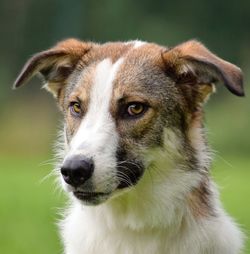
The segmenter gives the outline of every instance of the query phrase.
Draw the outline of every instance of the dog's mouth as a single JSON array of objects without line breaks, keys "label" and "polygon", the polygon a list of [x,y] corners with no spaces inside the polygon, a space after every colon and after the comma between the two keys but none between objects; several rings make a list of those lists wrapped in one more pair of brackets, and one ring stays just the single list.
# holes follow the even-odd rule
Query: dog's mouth
[{"label": "dog's mouth", "polygon": [[110,193],[96,192],[90,192],[74,191],[73,193],[75,197],[82,201],[86,202],[87,203],[97,204],[105,200],[109,197]]}]

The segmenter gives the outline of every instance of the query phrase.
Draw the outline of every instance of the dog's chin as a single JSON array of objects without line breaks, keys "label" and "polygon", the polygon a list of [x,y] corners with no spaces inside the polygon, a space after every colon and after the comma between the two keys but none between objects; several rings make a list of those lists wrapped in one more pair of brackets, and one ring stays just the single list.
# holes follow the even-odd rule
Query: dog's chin
[{"label": "dog's chin", "polygon": [[119,184],[113,191],[103,192],[93,192],[85,191],[87,192],[80,190],[81,191],[76,190],[70,191],[76,199],[77,200],[82,204],[84,205],[93,206],[101,204],[107,201],[112,199],[112,200],[119,196],[120,196],[126,193],[132,189],[135,185],[131,185]]},{"label": "dog's chin", "polygon": [[108,200],[111,195],[111,193],[94,192],[90,192],[74,191],[73,194],[75,198],[83,204],[86,205],[98,205],[105,202],[107,200]]},{"label": "dog's chin", "polygon": [[84,205],[93,206],[101,204],[107,201],[115,198],[126,193],[134,187],[137,183],[140,178],[140,177],[133,178],[129,179],[131,181],[125,181],[121,180],[113,184],[112,188],[108,188],[110,189],[99,192],[101,191],[96,191],[91,185],[90,183],[90,186],[81,186],[76,188],[62,181],[64,190],[69,193],[71,193],[74,198],[82,204]]}]

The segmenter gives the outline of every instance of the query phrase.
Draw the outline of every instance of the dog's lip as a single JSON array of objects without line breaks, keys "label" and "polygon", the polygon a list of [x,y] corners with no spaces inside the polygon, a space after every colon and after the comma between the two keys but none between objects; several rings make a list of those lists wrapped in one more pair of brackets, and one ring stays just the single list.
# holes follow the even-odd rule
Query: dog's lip
[{"label": "dog's lip", "polygon": [[95,198],[109,195],[111,193],[97,192],[90,192],[78,191],[74,191],[73,193],[76,197],[80,199],[87,200],[95,199]]},{"label": "dog's lip", "polygon": [[103,195],[108,193],[100,192],[96,192],[82,191],[74,191],[74,194],[89,195],[94,195],[92,196],[99,195]]}]

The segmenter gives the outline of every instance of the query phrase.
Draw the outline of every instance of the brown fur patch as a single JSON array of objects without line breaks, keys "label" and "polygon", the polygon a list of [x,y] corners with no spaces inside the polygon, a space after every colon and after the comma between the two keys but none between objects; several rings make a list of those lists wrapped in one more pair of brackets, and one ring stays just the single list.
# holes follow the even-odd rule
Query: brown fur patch
[{"label": "brown fur patch", "polygon": [[58,101],[60,106],[62,104],[65,93],[64,88],[67,82],[67,79],[74,70],[75,67],[80,58],[91,48],[92,44],[90,43],[84,43],[75,39],[69,39],[64,41],[60,42],[53,48],[43,52],[37,54],[33,57],[27,62],[16,81],[14,86],[18,87],[24,84],[29,81],[32,77],[38,73],[42,74],[43,78],[47,84],[46,86],[47,90],[51,92]]},{"label": "brown fur patch", "polygon": [[90,63],[94,61],[97,62],[101,61],[106,58],[110,58],[113,63],[117,61],[117,60],[125,55],[130,50],[133,45],[131,44],[125,44],[121,42],[117,42],[113,43],[107,43],[100,45],[95,45],[86,57],[87,58],[83,61]]},{"label": "brown fur patch", "polygon": [[169,73],[174,75],[177,83],[187,83],[195,85],[201,83],[206,84],[221,81],[230,91],[236,95],[240,96],[244,96],[242,73],[240,69],[236,66],[228,62],[221,59],[211,52],[200,43],[196,41],[188,41],[173,48],[173,49],[166,51],[163,55]]},{"label": "brown fur patch", "polygon": [[209,179],[205,176],[202,182],[201,182],[199,186],[193,189],[189,194],[187,198],[188,207],[195,218],[207,217],[215,215],[215,211],[212,210],[211,199],[211,193],[209,183],[210,185]]},{"label": "brown fur patch", "polygon": [[95,76],[95,72],[96,64],[91,65],[91,66],[84,70],[84,75],[81,75],[79,79],[77,84],[75,84],[75,88],[73,92],[73,94],[71,94],[70,98],[72,101],[72,97],[78,98],[84,106],[85,112],[87,111],[88,105],[90,100],[91,88],[93,84]]},{"label": "brown fur patch", "polygon": [[[164,87],[168,81],[165,76],[162,67],[161,55],[162,47],[154,44],[144,44],[141,46],[136,48],[132,48],[127,53],[114,81],[114,86],[111,104],[111,111],[112,115],[116,121],[117,130],[121,137],[123,137],[123,142],[122,146],[129,150],[136,146],[137,142],[140,142],[140,145],[149,146],[155,146],[161,144],[162,138],[163,122],[159,116],[164,107],[164,94],[163,90],[167,90]],[[118,112],[120,108],[124,107],[132,102],[139,102],[149,106],[145,113],[140,117],[136,119],[123,119]],[[160,82],[162,86],[160,87]]]},{"label": "brown fur patch", "polygon": [[[62,107],[66,113],[66,118],[69,128],[68,136],[72,136],[73,135],[80,125],[80,122],[88,110],[89,105],[91,97],[91,89],[94,82],[96,66],[97,64],[95,63],[85,69],[83,74],[82,72],[80,76],[80,78],[78,75],[76,80],[74,78],[73,81],[72,88],[67,90],[66,94],[62,94],[63,97],[60,102]],[[72,102],[76,102],[80,103],[82,112],[82,115],[80,119],[76,119],[70,112],[69,108],[69,104]],[[65,93],[65,89],[63,89],[64,91]]]}]

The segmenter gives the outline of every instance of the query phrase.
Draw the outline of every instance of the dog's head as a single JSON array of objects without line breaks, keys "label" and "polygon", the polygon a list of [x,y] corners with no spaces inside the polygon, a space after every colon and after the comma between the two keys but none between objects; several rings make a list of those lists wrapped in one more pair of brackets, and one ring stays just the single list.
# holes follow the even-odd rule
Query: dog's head
[{"label": "dog's head", "polygon": [[66,154],[61,164],[61,173],[64,184],[79,199],[88,204],[97,204],[120,192],[138,184],[143,175],[153,167],[156,171],[159,163],[162,170],[170,163],[172,168],[178,166],[182,170],[206,170],[208,160],[206,156],[206,148],[202,132],[202,106],[214,89],[213,84],[220,80],[234,95],[244,96],[241,70],[235,66],[215,56],[200,43],[196,41],[189,41],[170,49],[154,44],[135,41],[123,43],[108,43],[104,44],[86,43],[73,39],[69,39],[58,44],[54,47],[36,55],[28,61],[15,83],[15,87],[19,87],[39,72],[45,81],[47,89],[54,95],[65,118],[65,146]]}]

